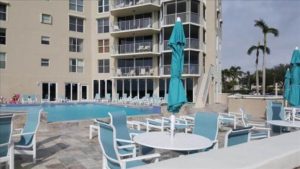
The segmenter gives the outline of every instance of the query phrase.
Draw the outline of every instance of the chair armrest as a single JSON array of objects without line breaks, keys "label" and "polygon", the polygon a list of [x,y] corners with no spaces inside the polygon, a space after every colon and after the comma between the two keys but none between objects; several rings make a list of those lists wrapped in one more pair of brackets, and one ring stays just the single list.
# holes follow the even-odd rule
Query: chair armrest
[{"label": "chair armrest", "polygon": [[262,123],[248,122],[248,124],[247,122],[248,126],[259,127],[266,127],[266,124]]},{"label": "chair armrest", "polygon": [[140,126],[141,122],[139,121],[127,121],[127,124],[132,126],[133,129],[135,125],[139,131],[140,130]]},{"label": "chair armrest", "polygon": [[11,143],[2,143],[4,144],[0,144],[0,147],[7,146]]},{"label": "chair armrest", "polygon": [[35,132],[29,132],[31,133],[26,133],[14,134],[11,136],[17,136],[28,135],[35,134]]},{"label": "chair armrest", "polygon": [[137,147],[133,144],[129,144],[127,145],[119,146],[116,148],[120,149],[124,149],[131,148],[135,149]]},{"label": "chair armrest", "polygon": [[121,139],[116,139],[117,142],[120,142],[134,144],[135,142],[134,141]]},{"label": "chair armrest", "polygon": [[156,158],[160,157],[160,154],[156,153],[154,154],[152,154],[140,156],[132,158],[122,160],[122,161],[129,162],[139,160],[149,159]]}]

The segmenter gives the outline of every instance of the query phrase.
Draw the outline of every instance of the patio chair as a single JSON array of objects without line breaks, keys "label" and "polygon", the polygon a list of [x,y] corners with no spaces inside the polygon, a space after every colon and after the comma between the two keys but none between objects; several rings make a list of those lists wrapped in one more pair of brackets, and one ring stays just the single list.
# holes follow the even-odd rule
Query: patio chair
[{"label": "patio chair", "polygon": [[18,134],[14,134],[14,136],[21,136],[19,142],[15,143],[15,154],[19,154],[32,155],[33,157],[33,163],[36,163],[36,135],[40,122],[40,120],[42,109],[34,109],[27,113],[27,119],[25,125],[23,129],[15,129],[20,131],[20,133]]},{"label": "patio chair", "polygon": [[[0,163],[4,163],[5,162],[6,167],[8,163],[9,169],[13,169],[14,167],[14,145],[11,138],[12,134],[13,125],[12,121],[13,117],[13,114],[4,114],[0,115]],[[1,164],[0,166],[1,168]]]},{"label": "patio chair", "polygon": [[170,122],[168,118],[163,117],[160,119],[153,119],[147,118],[146,121],[146,131],[148,132],[152,129],[157,129],[161,131],[163,131],[168,128],[170,127]]},{"label": "patio chair", "polygon": [[[102,165],[104,166],[101,168],[118,169],[123,169],[135,167],[147,164],[142,160],[151,159],[156,159],[155,161],[157,162],[160,155],[158,154],[152,154],[124,159],[119,155],[118,150],[121,148],[117,146],[116,141],[116,130],[114,126],[109,124],[103,123],[99,123],[99,128],[100,128],[98,137],[103,156]],[[129,148],[126,146],[122,147],[125,148]]]},{"label": "patio chair", "polygon": [[245,127],[247,128],[231,129],[226,133],[224,144],[224,147],[227,147],[236,145],[249,142],[250,140],[250,132],[252,128],[253,127]]},{"label": "patio chair", "polygon": [[94,101],[100,101],[101,100],[100,95],[100,93],[96,93],[95,98],[94,96]]},{"label": "patio chair", "polygon": [[109,93],[107,94],[105,94],[105,98],[100,101],[104,102],[110,102],[111,100],[111,94]]},{"label": "patio chair", "polygon": [[195,134],[206,137],[206,138],[210,139],[213,143],[212,147],[211,148],[217,149],[218,147],[218,140],[217,140],[219,124],[219,116],[217,113],[209,112],[203,112],[199,113],[196,113],[195,118],[193,132],[191,133]]},{"label": "patio chair", "polygon": [[[266,111],[266,117],[267,121],[274,120],[284,120],[286,119],[285,116],[284,108],[282,104],[278,102],[269,101],[267,102]],[[287,131],[287,128],[285,127],[275,126],[271,126],[272,131],[275,132],[279,133],[283,131]]]},{"label": "patio chair", "polygon": [[244,124],[245,124],[244,127],[252,127],[250,134],[250,140],[260,139],[265,138],[269,138],[270,136],[270,134],[271,128],[268,127],[266,123],[260,123],[256,121],[250,121],[247,115],[248,115],[244,110],[243,108],[240,108],[240,111],[244,114],[244,118],[242,119]]}]

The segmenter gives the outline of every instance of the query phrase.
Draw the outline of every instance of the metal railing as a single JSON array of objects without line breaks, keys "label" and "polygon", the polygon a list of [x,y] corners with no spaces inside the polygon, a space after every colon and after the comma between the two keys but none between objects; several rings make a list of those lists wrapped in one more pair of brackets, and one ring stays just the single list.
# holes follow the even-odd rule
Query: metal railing
[{"label": "metal railing", "polygon": [[[201,73],[199,71],[199,64],[184,64],[183,69],[182,75],[183,74],[197,74]],[[161,66],[160,69],[160,75],[170,75],[171,73],[171,65],[163,65],[165,66]]]},{"label": "metal railing", "polygon": [[[186,38],[186,44],[185,48],[199,49],[199,39],[191,38]],[[171,49],[168,45],[168,41],[170,40],[164,40],[164,46],[163,50],[171,50]],[[202,43],[201,45],[203,45]]]},{"label": "metal railing", "polygon": [[139,19],[131,20],[120,21],[113,24],[112,27],[113,32],[117,32],[120,31],[136,29],[147,28],[152,28],[153,26],[152,22],[152,18],[143,18]]},{"label": "metal railing", "polygon": [[199,24],[200,24],[200,14],[198,13],[188,12],[185,12],[181,13],[177,13],[173,14],[165,15],[163,19],[163,23],[164,25],[168,25],[175,24],[176,18],[179,17],[181,18],[181,22],[183,23],[188,22]]},{"label": "metal railing", "polygon": [[146,76],[153,75],[154,73],[153,67],[151,66],[138,66],[134,67],[118,67],[116,70],[115,75],[118,76]]},{"label": "metal railing", "polygon": [[115,2],[112,7],[114,8],[112,9],[119,9],[129,7],[140,5],[148,4],[152,4],[159,5],[159,0],[119,0],[115,1]]},{"label": "metal railing", "polygon": [[153,48],[153,46],[152,42],[142,42],[138,43],[133,43],[129,44],[117,45],[113,47],[112,52],[115,54],[119,54],[134,53],[151,52],[152,52]]}]

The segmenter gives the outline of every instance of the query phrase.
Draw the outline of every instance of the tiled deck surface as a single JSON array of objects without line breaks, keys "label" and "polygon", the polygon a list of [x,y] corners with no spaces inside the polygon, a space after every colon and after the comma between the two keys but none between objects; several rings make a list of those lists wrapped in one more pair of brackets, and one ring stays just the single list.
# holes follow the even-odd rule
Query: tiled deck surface
[{"label": "tiled deck surface", "polygon": [[[92,122],[88,122],[84,122],[66,123],[61,123],[43,124],[40,128],[37,137],[37,163],[35,164],[32,163],[32,156],[18,155],[15,156],[15,169],[27,169],[31,168],[36,169],[91,169],[102,168],[102,155],[98,141],[98,139],[95,135],[91,141],[88,137],[89,131],[88,125]],[[224,136],[224,132],[220,132],[219,135],[221,141]],[[166,153],[163,153],[162,158],[166,157]],[[220,147],[223,146],[221,142]]]},{"label": "tiled deck surface", "polygon": [[57,123],[55,124],[48,124],[46,129],[40,129],[37,136],[37,163],[33,165],[31,156],[17,155],[15,157],[15,169],[21,168],[46,169],[92,169],[101,168],[102,164],[102,156],[98,142],[97,136],[90,140],[88,138],[88,124],[84,125],[79,125],[79,123],[69,124],[61,124]]}]

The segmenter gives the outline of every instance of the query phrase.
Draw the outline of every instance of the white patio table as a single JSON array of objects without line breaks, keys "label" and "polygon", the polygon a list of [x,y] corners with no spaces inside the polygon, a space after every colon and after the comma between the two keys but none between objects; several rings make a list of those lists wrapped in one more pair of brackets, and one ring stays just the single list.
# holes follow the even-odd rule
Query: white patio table
[{"label": "white patio table", "polygon": [[269,123],[267,124],[278,126],[285,127],[289,127],[300,128],[300,121],[295,121],[279,120],[271,120],[266,122]]},{"label": "white patio table", "polygon": [[133,139],[137,144],[157,149],[171,150],[178,151],[186,151],[199,150],[207,148],[211,146],[212,146],[213,142],[208,139],[208,138],[201,136],[193,134],[185,133],[176,133],[172,139],[170,133],[166,132],[146,132],[148,133],[143,133],[136,136]]}]

